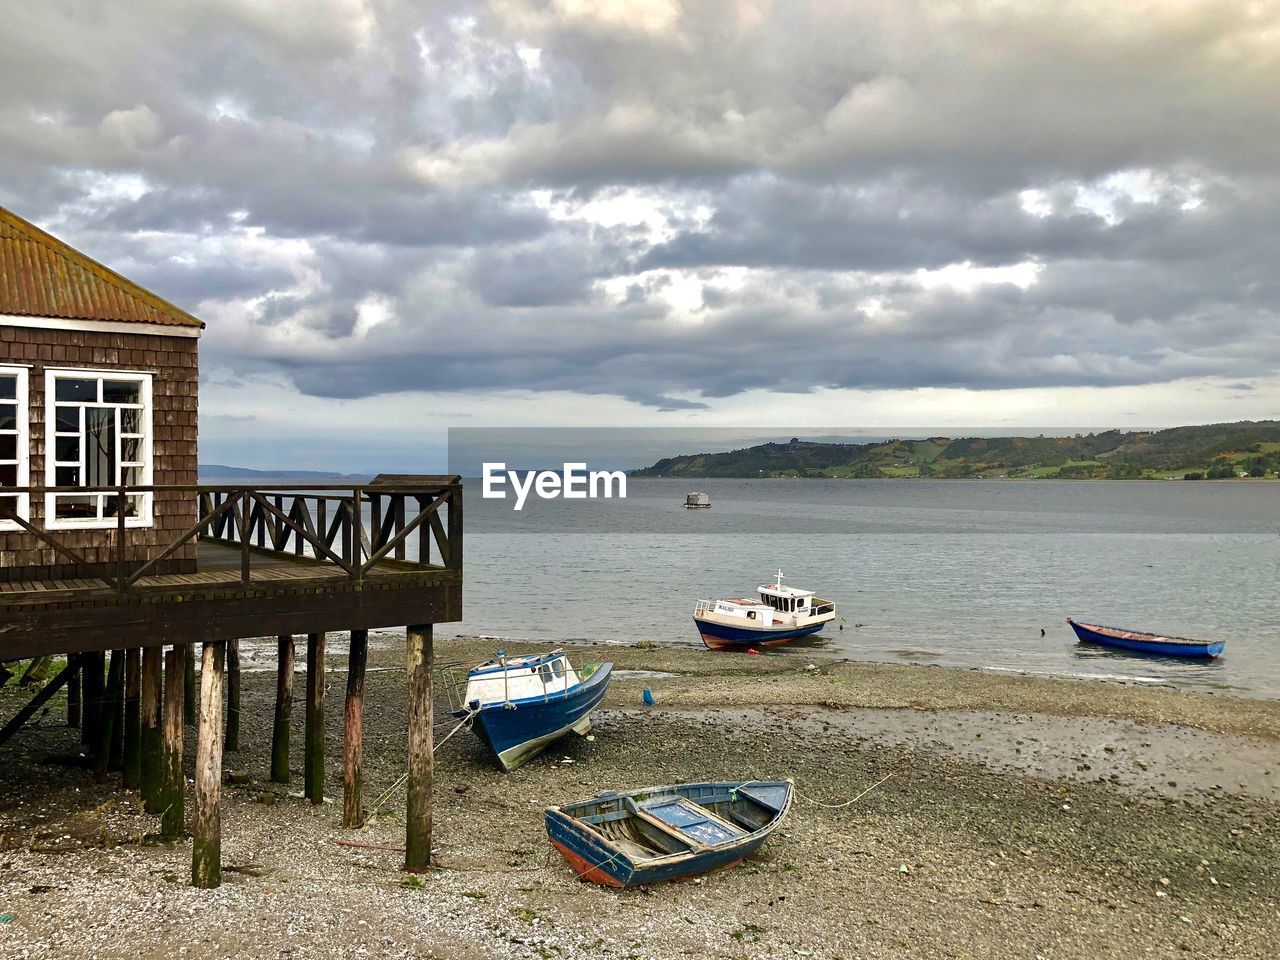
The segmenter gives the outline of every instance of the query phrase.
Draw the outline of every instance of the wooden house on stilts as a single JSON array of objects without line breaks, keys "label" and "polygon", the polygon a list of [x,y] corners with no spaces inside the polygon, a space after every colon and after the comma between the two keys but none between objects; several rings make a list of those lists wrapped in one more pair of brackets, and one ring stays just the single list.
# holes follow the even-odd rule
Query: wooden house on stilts
[{"label": "wooden house on stilts", "polygon": [[[239,697],[238,640],[249,637],[278,636],[279,661],[271,778],[288,781],[295,635],[306,636],[305,795],[321,803],[324,780],[324,659],[327,633],[348,632],[350,648],[345,725],[343,824],[359,826],[361,813],[361,717],[368,630],[407,625],[409,729],[406,869],[429,865],[432,785],[431,680],[433,623],[460,620],[462,579],[462,487],[457,476],[381,476],[366,485],[287,486],[201,485],[197,476],[198,347],[204,323],[0,207],[0,661],[66,655],[68,665],[0,729],[0,745],[60,689],[67,688],[68,725],[79,727],[101,780],[118,770],[125,788],[137,789],[168,835],[194,834],[192,883],[209,888],[220,883],[220,798],[223,750],[237,748]],[[192,817],[183,816],[187,802],[182,753],[184,714],[198,723]],[[198,691],[193,682],[195,645],[201,646]]]}]

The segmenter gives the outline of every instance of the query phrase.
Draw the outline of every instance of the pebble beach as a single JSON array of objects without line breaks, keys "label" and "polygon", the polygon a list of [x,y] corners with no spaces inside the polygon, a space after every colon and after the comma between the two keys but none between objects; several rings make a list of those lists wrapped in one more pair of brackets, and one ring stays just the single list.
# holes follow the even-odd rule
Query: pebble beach
[{"label": "pebble beach", "polygon": [[[224,886],[209,892],[188,887],[190,842],[165,843],[135,795],[92,783],[58,699],[4,748],[0,806],[0,952],[3,957],[524,958],[993,958],[1276,957],[1280,950],[1280,703],[1122,684],[847,661],[796,649],[777,656],[722,655],[648,645],[566,646],[574,662],[612,660],[618,673],[596,718],[591,740],[571,736],[512,774],[499,773],[469,730],[460,730],[437,750],[433,871],[404,875],[396,848],[403,843],[404,671],[401,652],[388,645],[371,651],[365,706],[365,828],[341,830],[343,647],[332,637],[327,696],[327,802],[317,807],[301,798],[301,710],[295,710],[293,785],[268,783],[274,674],[244,674],[240,751],[223,759],[234,780],[222,792]],[[698,779],[794,778],[799,796],[786,822],[754,858],[690,882],[621,892],[581,883],[546,843],[541,808],[607,791]],[[493,640],[463,638],[435,643],[438,665],[477,663],[493,654]],[[438,702],[437,739],[455,726]],[[5,689],[3,709],[11,713],[24,695]],[[188,728],[188,775],[195,746]]]}]

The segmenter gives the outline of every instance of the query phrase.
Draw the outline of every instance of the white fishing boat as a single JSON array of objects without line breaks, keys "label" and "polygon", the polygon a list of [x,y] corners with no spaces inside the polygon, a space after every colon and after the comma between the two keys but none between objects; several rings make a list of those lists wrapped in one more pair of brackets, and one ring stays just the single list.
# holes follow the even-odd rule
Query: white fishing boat
[{"label": "white fishing boat", "polygon": [[715,650],[740,649],[785,644],[797,638],[817,633],[836,616],[834,602],[816,597],[813,592],[783,585],[784,573],[779,569],[775,583],[758,586],[758,597],[701,600],[695,605],[694,620],[706,647]]}]

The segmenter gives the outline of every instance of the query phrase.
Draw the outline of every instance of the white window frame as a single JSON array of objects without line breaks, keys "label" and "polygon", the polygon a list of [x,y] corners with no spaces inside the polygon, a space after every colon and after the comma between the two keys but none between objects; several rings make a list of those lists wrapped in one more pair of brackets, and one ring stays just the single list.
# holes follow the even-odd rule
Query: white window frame
[{"label": "white window frame", "polygon": [[[106,368],[45,368],[45,485],[56,486],[56,472],[60,465],[56,458],[57,436],[57,407],[71,404],[59,404],[56,398],[56,380],[60,378],[130,381],[139,383],[141,404],[140,481],[139,486],[150,486],[153,481],[153,449],[154,417],[152,399],[152,374]],[[59,518],[56,514],[56,497],[72,495],[45,494],[45,526],[50,529],[115,529],[118,525],[118,518],[113,516],[96,518]],[[150,493],[139,494],[138,516],[125,518],[125,526],[129,528],[145,528],[153,525],[154,494]],[[80,463],[82,470],[87,444],[84,429],[83,407],[100,406],[101,402],[77,402],[81,408]],[[98,513],[105,512],[104,498],[110,494],[98,494]],[[116,469],[123,469],[119,455],[120,436],[117,431]]]},{"label": "white window frame", "polygon": [[[16,435],[16,486],[21,488],[30,486],[29,392],[27,368],[22,366],[0,365],[0,375],[16,377],[16,391],[17,405],[15,431],[3,431],[4,435]],[[18,516],[29,522],[30,518],[30,494],[18,496],[17,507]],[[19,531],[24,529],[14,521],[4,520],[0,522],[0,532]],[[11,462],[6,460],[5,466]]]}]

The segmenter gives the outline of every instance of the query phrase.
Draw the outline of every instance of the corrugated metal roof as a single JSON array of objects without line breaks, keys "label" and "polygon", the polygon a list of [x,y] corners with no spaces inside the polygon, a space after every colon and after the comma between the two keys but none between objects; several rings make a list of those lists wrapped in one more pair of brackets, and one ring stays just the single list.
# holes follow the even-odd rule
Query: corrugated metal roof
[{"label": "corrugated metal roof", "polygon": [[131,322],[189,327],[204,327],[202,321],[116,273],[4,208],[0,206],[0,314],[68,319]]}]

